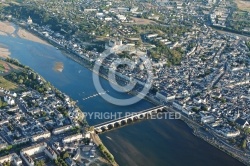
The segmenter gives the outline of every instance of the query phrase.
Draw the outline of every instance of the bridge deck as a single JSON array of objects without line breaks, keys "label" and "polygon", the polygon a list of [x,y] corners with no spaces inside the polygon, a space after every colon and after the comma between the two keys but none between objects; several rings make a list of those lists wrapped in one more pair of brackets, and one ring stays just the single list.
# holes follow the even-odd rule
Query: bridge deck
[{"label": "bridge deck", "polygon": [[161,105],[159,106],[158,106],[151,108],[141,111],[137,112],[131,112],[131,114],[127,116],[122,117],[115,119],[105,122],[95,125],[94,124],[94,128],[96,128],[107,124],[122,120],[130,117],[136,115],[151,111],[155,109],[161,109],[165,107],[166,106]]}]

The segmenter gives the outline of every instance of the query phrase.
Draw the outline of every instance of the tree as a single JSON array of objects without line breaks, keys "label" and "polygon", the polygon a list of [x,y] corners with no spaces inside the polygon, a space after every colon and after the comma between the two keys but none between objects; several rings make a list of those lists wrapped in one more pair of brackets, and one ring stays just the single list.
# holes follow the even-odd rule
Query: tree
[{"label": "tree", "polygon": [[36,80],[36,74],[34,73],[31,74],[31,79],[34,80]]},{"label": "tree", "polygon": [[41,116],[44,117],[46,116],[46,112],[42,111],[44,112],[41,112]]},{"label": "tree", "polygon": [[5,162],[4,161],[3,166],[11,166],[11,163],[9,162]]},{"label": "tree", "polygon": [[76,126],[72,128],[72,131],[78,133],[80,133],[80,128]]},{"label": "tree", "polygon": [[67,165],[63,159],[59,157],[55,160],[54,161],[56,166],[67,166]]},{"label": "tree", "polygon": [[108,152],[106,148],[103,144],[100,144],[99,147],[100,151],[104,154],[106,158],[112,162],[114,162],[114,158],[113,155]]},{"label": "tree", "polygon": [[206,111],[208,111],[208,108],[206,106],[202,105],[201,108],[201,110]]},{"label": "tree", "polygon": [[99,148],[102,152],[104,150],[104,146],[105,145],[101,144],[100,143]]},{"label": "tree", "polygon": [[245,138],[242,142],[242,148],[245,149],[246,149],[247,145],[247,142]]},{"label": "tree", "polygon": [[250,41],[248,41],[247,40],[246,45],[249,49],[250,51]]},{"label": "tree", "polygon": [[24,83],[23,82],[23,79],[19,79],[18,82],[20,84]]},{"label": "tree", "polygon": [[63,159],[65,159],[69,157],[70,157],[68,152],[65,152],[63,155]]},{"label": "tree", "polygon": [[39,160],[35,162],[35,166],[45,166],[45,164],[44,160]]},{"label": "tree", "polygon": [[192,110],[193,112],[198,113],[199,111],[199,109],[195,107],[193,107]]},{"label": "tree", "polygon": [[250,128],[246,127],[245,129],[244,127],[244,131],[247,135],[248,134],[250,133]]},{"label": "tree", "polygon": [[94,126],[91,126],[86,129],[89,131],[94,131]]}]

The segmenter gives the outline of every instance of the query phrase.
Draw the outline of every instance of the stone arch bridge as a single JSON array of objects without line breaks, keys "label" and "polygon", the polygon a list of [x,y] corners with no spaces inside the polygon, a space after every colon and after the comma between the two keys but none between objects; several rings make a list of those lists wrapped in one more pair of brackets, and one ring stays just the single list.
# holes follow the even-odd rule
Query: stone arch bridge
[{"label": "stone arch bridge", "polygon": [[95,125],[94,128],[94,129],[97,134],[100,133],[105,132],[109,130],[111,130],[118,127],[129,124],[131,122],[137,121],[139,119],[143,119],[152,116],[152,114],[157,114],[157,113],[166,111],[166,107],[161,105],[162,106],[158,106],[148,109],[139,112],[135,112],[123,117],[116,119],[112,120],[99,124]]}]

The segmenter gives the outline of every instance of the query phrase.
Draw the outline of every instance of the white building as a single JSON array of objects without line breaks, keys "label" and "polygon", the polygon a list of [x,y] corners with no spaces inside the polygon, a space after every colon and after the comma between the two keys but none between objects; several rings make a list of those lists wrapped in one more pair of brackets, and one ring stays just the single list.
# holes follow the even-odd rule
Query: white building
[{"label": "white building", "polygon": [[213,116],[209,115],[210,116],[205,116],[201,118],[201,122],[204,123],[211,123],[215,121],[215,118]]},{"label": "white building", "polygon": [[158,34],[149,34],[145,37],[149,39],[154,38],[158,36]]},{"label": "white building", "polygon": [[238,130],[236,131],[227,132],[223,133],[224,135],[225,136],[230,138],[239,136],[240,135],[240,131]]},{"label": "white building", "polygon": [[173,102],[173,107],[181,111],[187,115],[191,115],[195,113],[194,112],[187,109],[185,104],[181,104],[180,102],[176,101]]},{"label": "white building", "polygon": [[80,140],[84,137],[83,136],[82,134],[74,134],[76,135],[72,135],[64,138],[62,141],[64,144],[67,143],[69,143],[75,141]]},{"label": "white building", "polygon": [[240,135],[240,131],[235,129],[226,128],[222,128],[224,129],[216,130],[216,131],[226,137],[231,138],[236,137]]},{"label": "white building", "polygon": [[22,161],[19,156],[15,153],[11,153],[13,154],[5,155],[7,156],[0,157],[0,165],[6,162],[13,162],[15,166],[21,166],[22,165]]},{"label": "white building", "polygon": [[112,17],[105,17],[105,19],[103,20],[108,21],[112,21]]},{"label": "white building", "polygon": [[67,125],[65,126],[64,126],[57,128],[52,131],[52,133],[56,135],[59,134],[63,133],[67,131],[68,131],[74,127],[71,125]]},{"label": "white building", "polygon": [[170,100],[174,100],[176,96],[173,94],[168,94],[164,92],[157,92],[156,95],[157,98],[162,100],[166,102]]},{"label": "white building", "polygon": [[41,143],[25,148],[20,151],[21,156],[28,166],[34,166],[34,162],[32,158],[30,156],[40,153],[44,152],[49,158],[53,160],[57,158],[57,156],[55,152],[47,145],[48,144],[44,142],[42,143]]},{"label": "white building", "polygon": [[7,102],[8,105],[15,105],[15,100],[11,97],[6,95],[5,97],[4,95],[4,101]]},{"label": "white building", "polygon": [[25,153],[23,154],[21,154],[21,155],[23,159],[26,163],[28,166],[34,166],[35,164],[33,159]]},{"label": "white building", "polygon": [[123,15],[117,15],[117,18],[122,22],[126,20],[126,17]]},{"label": "white building", "polygon": [[177,110],[183,111],[184,109],[184,105],[178,102],[179,101],[174,101],[173,103],[173,107],[179,109]]},{"label": "white building", "polygon": [[85,137],[84,135],[85,138],[90,138],[90,132],[85,133]]},{"label": "white building", "polygon": [[36,154],[43,152],[46,147],[47,147],[47,143],[43,142],[44,143],[41,143],[28,147],[21,150],[20,152],[21,156],[22,154],[26,154],[30,156]]},{"label": "white building", "polygon": [[84,9],[84,12],[92,12],[97,11],[97,9],[93,9],[89,8],[91,9]]},{"label": "white building", "polygon": [[38,141],[40,139],[47,138],[51,137],[51,133],[48,131],[45,132],[40,134],[33,135],[31,138],[31,141],[34,142]]},{"label": "white building", "polygon": [[57,154],[54,152],[56,151],[54,151],[48,146],[47,146],[44,151],[47,156],[51,159],[55,160],[57,158]]},{"label": "white building", "polygon": [[33,22],[30,16],[29,17],[27,20],[27,24],[32,24]]},{"label": "white building", "polygon": [[104,13],[98,13],[97,12],[96,17],[101,18],[105,17],[104,16]]}]

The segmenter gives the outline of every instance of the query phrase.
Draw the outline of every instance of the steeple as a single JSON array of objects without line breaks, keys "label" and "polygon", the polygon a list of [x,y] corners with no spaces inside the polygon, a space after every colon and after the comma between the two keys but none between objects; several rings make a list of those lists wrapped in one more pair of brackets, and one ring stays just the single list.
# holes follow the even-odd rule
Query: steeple
[{"label": "steeple", "polygon": [[29,17],[27,20],[27,24],[32,24],[33,22],[30,16]]}]

